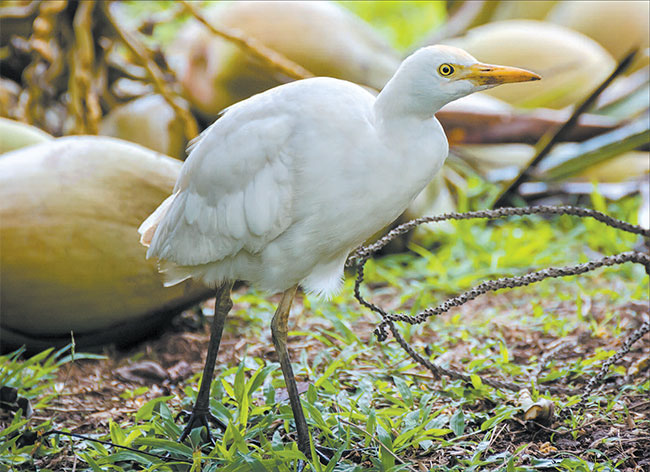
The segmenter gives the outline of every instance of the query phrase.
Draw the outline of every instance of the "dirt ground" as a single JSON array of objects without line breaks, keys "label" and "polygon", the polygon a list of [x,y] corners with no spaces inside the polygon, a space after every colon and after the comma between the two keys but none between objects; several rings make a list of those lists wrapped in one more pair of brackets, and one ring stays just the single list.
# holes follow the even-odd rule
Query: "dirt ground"
[{"label": "dirt ground", "polygon": [[[181,388],[183,382],[201,370],[209,336],[209,326],[196,310],[190,310],[177,318],[167,332],[157,339],[152,339],[126,350],[106,350],[107,359],[99,361],[79,361],[60,370],[56,387],[59,395],[48,408],[37,410],[34,417],[35,421],[53,419],[57,428],[68,427],[72,433],[95,434],[107,431],[110,420],[117,422],[128,419],[148,400],[163,395],[174,395],[169,405],[178,412],[185,396]],[[516,455],[548,456],[563,453],[583,458],[593,457],[594,448],[609,458],[621,461],[621,471],[650,471],[650,399],[630,389],[621,393],[613,409],[623,413],[623,421],[588,412],[580,428],[568,434],[565,427],[559,433],[557,421],[547,427],[538,424],[535,428],[518,418],[504,422],[492,438],[491,449],[510,453],[525,445]],[[577,331],[559,339],[545,338],[539,332],[512,323],[512,313],[506,318],[492,315],[488,307],[508,305],[515,310],[526,305],[513,294],[498,294],[468,303],[458,310],[464,319],[480,316],[490,316],[490,330],[497,330],[507,342],[515,362],[526,363],[533,356],[552,355],[558,362],[568,362],[587,355],[599,347],[614,350],[619,348],[625,337],[594,336]],[[263,330],[261,337],[248,336],[242,321],[231,317],[222,341],[219,363],[236,364],[245,347],[246,355],[275,360],[269,330]],[[623,385],[643,382],[649,374],[650,336],[645,335],[618,364],[626,367],[628,375],[610,375],[601,390],[605,406],[607,396],[617,394]],[[403,459],[417,461],[422,471],[434,466],[451,465],[468,451],[462,447],[449,446],[423,455],[416,452]],[[650,311],[646,303],[628,303],[619,310],[622,333],[631,332],[650,316]],[[296,356],[299,350],[316,353],[325,348],[318,340],[290,337],[290,348]],[[460,342],[443,355],[452,367],[462,369],[457,361],[468,355],[468,346]],[[301,330],[320,330],[326,322],[313,316],[297,315],[294,320]],[[372,313],[355,324],[355,328],[370,338],[375,322]],[[56,470],[72,463],[73,457],[65,454],[40,465]],[[568,302],[557,302],[557,312],[575,313],[575,304]],[[595,303],[589,310],[596,320],[606,312],[606,306]],[[429,372],[423,369],[413,374],[426,381],[429,377],[433,389],[436,384]],[[125,393],[144,386],[149,387],[146,393],[129,398]],[[213,301],[204,304],[204,311],[209,312]],[[299,314],[302,308],[299,300],[295,312]],[[277,400],[282,400],[285,392],[278,392]],[[390,295],[385,295],[385,301],[390,303]],[[435,336],[425,342],[435,343]]]}]

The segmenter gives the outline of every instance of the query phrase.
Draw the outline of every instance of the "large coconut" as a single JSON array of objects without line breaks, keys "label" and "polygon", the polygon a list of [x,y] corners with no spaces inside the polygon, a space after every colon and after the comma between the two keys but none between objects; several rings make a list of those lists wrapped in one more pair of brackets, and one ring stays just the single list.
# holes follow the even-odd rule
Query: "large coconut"
[{"label": "large coconut", "polygon": [[[592,38],[607,49],[616,59],[620,59],[633,48],[638,47],[644,49],[648,48],[650,41],[650,2],[646,1],[579,1],[559,2],[549,14],[547,20],[574,29]],[[644,59],[636,62],[635,68],[648,64],[648,56],[645,55]]]},{"label": "large coconut", "polygon": [[0,117],[0,154],[1,154],[52,139],[54,138],[47,133],[33,126],[20,122]]},{"label": "large coconut", "polygon": [[526,107],[539,107],[560,108],[579,102],[592,92],[614,69],[615,61],[605,49],[592,39],[582,34],[558,25],[530,20],[507,20],[487,24],[470,30],[464,37],[451,39],[446,42],[464,49],[483,62],[510,65],[529,69],[541,74],[544,80],[494,88],[485,92],[511,104]]},{"label": "large coconut", "polygon": [[145,248],[139,244],[138,226],[171,191],[182,163],[128,142],[110,138],[81,136],[61,138],[0,155],[0,280],[0,318],[2,349],[7,349],[25,343],[33,349],[68,343],[72,331],[78,346],[91,346],[106,342],[126,343],[148,334],[172,315],[210,295],[205,287],[189,283],[169,288],[164,288],[155,262],[145,260]]},{"label": "large coconut", "polygon": [[100,125],[99,134],[118,138],[142,145],[148,148],[173,157],[183,159],[185,155],[186,140],[182,121],[177,117],[175,112],[161,95],[150,95],[138,98],[115,108],[103,119]]},{"label": "large coconut", "polygon": [[548,14],[554,7],[558,3],[562,3],[555,0],[551,1],[543,0],[521,0],[517,1],[499,1],[496,6],[492,15],[491,21],[514,19],[544,20]]},{"label": "large coconut", "polygon": [[[484,144],[482,145],[465,145],[455,146],[451,151],[466,160],[492,180],[509,180],[530,163],[536,154],[535,146],[524,144]],[[629,151],[602,162],[591,165],[574,174],[567,175],[560,180],[581,181],[596,181],[606,183],[620,182],[640,179],[650,172],[650,156],[648,152],[636,151]],[[559,143],[547,158],[551,159],[555,155],[569,153],[579,144],[575,143]],[[539,167],[542,172],[545,168],[547,163],[543,160]],[[542,180],[546,177],[541,171],[539,176]]]},{"label": "large coconut", "polygon": [[[225,2],[204,13],[212,24],[238,30],[249,38],[253,38],[304,67],[316,75],[337,77],[379,89],[385,84],[399,65],[399,57],[367,24],[342,7],[329,2],[296,1],[274,2],[242,2]],[[192,22],[185,27],[168,51],[169,62],[183,84],[186,96],[197,109],[212,118],[224,108],[240,100],[289,80],[235,45],[213,35],[203,26]]]},{"label": "large coconut", "polygon": [[631,151],[601,163],[596,164],[581,172],[577,177],[578,180],[582,180],[590,182],[594,181],[605,182],[621,182],[636,179],[647,179],[650,172],[650,155],[648,152],[636,151]]}]

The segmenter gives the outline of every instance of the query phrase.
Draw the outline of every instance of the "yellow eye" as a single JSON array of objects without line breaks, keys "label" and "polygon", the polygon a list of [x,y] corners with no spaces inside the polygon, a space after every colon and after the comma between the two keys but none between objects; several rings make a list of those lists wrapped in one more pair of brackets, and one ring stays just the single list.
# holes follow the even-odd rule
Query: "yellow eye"
[{"label": "yellow eye", "polygon": [[455,71],[454,67],[450,64],[442,64],[437,71],[441,74],[440,75],[444,77],[452,75]]}]

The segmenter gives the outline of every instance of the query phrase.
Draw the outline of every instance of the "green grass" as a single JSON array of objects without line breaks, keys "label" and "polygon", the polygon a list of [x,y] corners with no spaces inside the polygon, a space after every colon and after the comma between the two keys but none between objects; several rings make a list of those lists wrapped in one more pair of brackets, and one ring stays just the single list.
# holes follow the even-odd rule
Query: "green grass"
[{"label": "green grass", "polygon": [[[648,279],[641,266],[628,265],[561,280],[553,280],[483,298],[420,326],[402,326],[402,333],[421,353],[426,346],[432,356],[474,375],[470,384],[455,379],[432,380],[430,373],[412,361],[391,338],[380,344],[372,334],[374,316],[361,309],[352,296],[353,277],[348,277],[343,293],[328,302],[305,297],[303,313],[295,313],[290,339],[293,349],[294,370],[299,381],[310,383],[302,399],[315,444],[329,449],[335,458],[326,465],[309,457],[309,463],[315,471],[482,470],[555,470],[566,471],[625,470],[612,454],[606,437],[578,457],[562,450],[560,439],[579,440],[595,417],[603,428],[625,426],[628,405],[648,397],[650,381],[642,375],[625,381],[621,387],[595,392],[589,399],[587,412],[570,415],[551,426],[563,434],[526,433],[516,393],[496,390],[483,384],[478,375],[519,382],[530,390],[534,398],[550,398],[559,412],[577,401],[577,397],[552,393],[547,387],[562,379],[579,388],[615,350],[616,340],[629,331],[630,320],[621,309],[629,300],[648,301]],[[239,297],[227,334],[249,340],[237,363],[218,366],[212,390],[211,411],[228,426],[224,433],[216,429],[216,447],[202,447],[198,429],[187,444],[176,444],[183,423],[174,419],[181,407],[190,408],[197,392],[199,373],[188,379],[171,394],[149,399],[150,388],[139,386],[122,391],[123,400],[139,402],[139,408],[88,435],[95,438],[175,460],[168,463],[151,455],[63,435],[41,435],[53,429],[69,430],[71,425],[48,413],[48,408],[68,393],[56,376],[73,359],[68,351],[48,352],[23,360],[16,354],[0,358],[0,383],[19,388],[19,394],[31,399],[35,412],[33,419],[7,418],[0,436],[0,470],[66,470],[101,471],[153,470],[293,471],[302,455],[293,442],[293,422],[278,364],[260,356],[245,353],[264,341],[274,306],[261,294],[249,291]],[[421,238],[411,253],[390,256],[368,263],[365,293],[382,304],[413,314],[487,278],[526,272],[537,268],[583,262],[595,252],[609,254],[631,249],[637,238],[590,221],[564,217],[547,220],[539,217],[489,223],[477,221],[453,223]],[[583,350],[565,358],[550,358],[542,368],[538,384],[531,381],[542,352],[527,344],[527,339],[548,342],[569,336],[590,338]],[[633,223],[639,202],[631,197],[608,205],[595,195],[594,206]],[[610,369],[609,380],[623,378],[627,367],[624,362]],[[543,455],[537,450],[540,436],[556,450]],[[518,441],[503,442],[507,431],[518,431]],[[646,435],[650,428],[647,418],[635,423]],[[74,361],[93,365],[101,360],[85,360],[77,353]],[[54,469],[48,467],[63,457],[69,458]]]}]

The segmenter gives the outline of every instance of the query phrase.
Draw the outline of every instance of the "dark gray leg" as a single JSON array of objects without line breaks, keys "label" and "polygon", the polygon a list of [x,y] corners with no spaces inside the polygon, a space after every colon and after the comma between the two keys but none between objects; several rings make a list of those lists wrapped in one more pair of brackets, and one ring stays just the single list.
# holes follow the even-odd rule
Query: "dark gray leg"
[{"label": "dark gray leg", "polygon": [[297,287],[298,286],[294,286],[283,293],[282,299],[271,322],[272,337],[282,370],[284,377],[296,426],[298,439],[297,444],[300,451],[304,453],[307,457],[310,457],[310,437],[304,413],[301,405],[296,383],[291,364],[287,348],[287,338],[288,328],[287,324],[291,306]]},{"label": "dark gray leg", "polygon": [[178,441],[182,442],[190,433],[195,428],[205,426],[208,438],[212,444],[214,442],[210,430],[209,421],[212,417],[209,406],[211,385],[225,320],[232,306],[230,293],[234,282],[228,282],[224,283],[216,289],[216,295],[214,316],[211,328],[211,334],[199,391],[189,420]]}]

